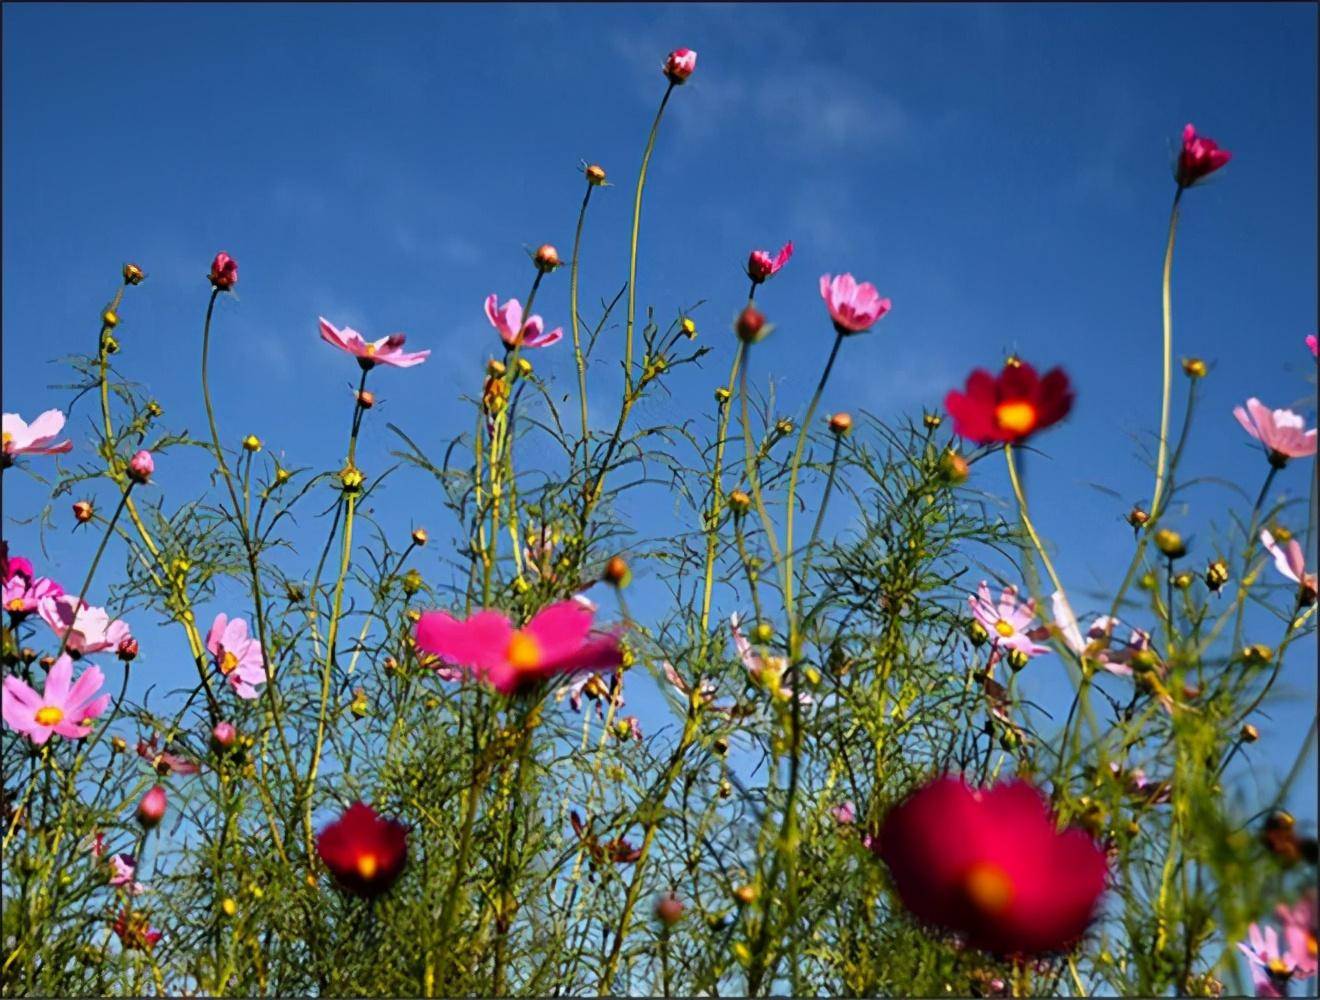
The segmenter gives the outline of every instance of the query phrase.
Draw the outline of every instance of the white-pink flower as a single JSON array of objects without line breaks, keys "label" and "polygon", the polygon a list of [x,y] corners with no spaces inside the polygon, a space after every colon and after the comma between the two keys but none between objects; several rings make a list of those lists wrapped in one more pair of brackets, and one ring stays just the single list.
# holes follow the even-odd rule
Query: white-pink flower
[{"label": "white-pink flower", "polygon": [[1262,544],[1273,557],[1275,566],[1279,573],[1300,586],[1303,600],[1314,601],[1317,593],[1317,573],[1306,573],[1304,552],[1300,543],[1294,538],[1290,538],[1284,546],[1280,546],[1272,534],[1268,529],[1262,529],[1259,537]]},{"label": "white-pink flower", "polygon": [[1253,396],[1247,400],[1245,407],[1234,407],[1233,414],[1241,426],[1264,446],[1272,464],[1280,467],[1290,458],[1299,458],[1314,455],[1317,449],[1317,432],[1315,428],[1307,430],[1302,416],[1286,409],[1271,410]]},{"label": "white-pink flower", "polygon": [[402,368],[408,368],[422,363],[429,357],[430,351],[406,352],[402,349],[407,337],[399,332],[374,341],[366,341],[359,332],[347,327],[339,329],[324,318],[319,318],[320,334],[324,341],[356,357],[362,368],[369,369],[379,364]]},{"label": "white-pink flower", "polygon": [[48,624],[70,652],[85,656],[106,650],[116,650],[122,641],[132,637],[127,622],[111,618],[104,608],[90,606],[74,595],[62,594],[41,600],[38,605],[38,614]]},{"label": "white-pink flower", "polygon": [[1282,997],[1287,995],[1287,985],[1298,973],[1290,959],[1281,953],[1277,931],[1271,926],[1262,927],[1255,922],[1248,927],[1248,942],[1239,942],[1238,947],[1249,961],[1257,997]]},{"label": "white-pink flower", "polygon": [[72,442],[67,440],[53,444],[65,425],[65,415],[59,409],[50,409],[42,413],[28,425],[17,413],[3,413],[2,424],[3,460],[5,465],[11,464],[14,457],[23,454],[53,454],[66,453],[72,450]]},{"label": "white-pink flower", "polygon": [[850,272],[832,277],[827,273],[820,278],[820,291],[837,332],[842,335],[850,335],[868,330],[891,309],[891,299],[881,298],[875,286],[868,282],[858,284]]},{"label": "white-pink flower", "polygon": [[997,649],[1008,651],[1017,651],[1030,658],[1048,652],[1048,647],[1037,644],[1030,635],[1030,626],[1035,614],[1035,600],[1019,601],[1017,587],[1010,585],[1005,587],[997,603],[993,600],[987,581],[981,581],[976,595],[969,595],[969,605],[975,620],[982,625]]},{"label": "white-pink flower", "polygon": [[543,332],[544,326],[542,318],[535,314],[528,316],[524,322],[523,309],[518,299],[510,299],[502,307],[498,303],[497,295],[492,293],[485,301],[485,314],[506,345],[513,347],[518,345],[520,332],[522,348],[540,348],[550,346],[562,339],[563,333],[562,328],[556,328],[548,332]]},{"label": "white-pink flower", "polygon": [[[793,689],[780,684],[787,665],[786,658],[773,655],[764,656],[756,651],[740,630],[740,616],[735,612],[730,619],[731,632],[736,652],[753,683],[786,700],[794,698]],[[802,706],[812,705],[814,700],[808,692],[802,691],[796,696]]]},{"label": "white-pink flower", "polygon": [[141,895],[144,890],[144,886],[134,880],[137,864],[132,854],[120,853],[110,857],[109,861],[110,875],[107,883],[113,887],[123,887],[126,894],[132,896]]},{"label": "white-pink flower", "polygon": [[222,613],[216,616],[207,636],[206,647],[214,659],[214,663],[238,697],[252,701],[260,695],[255,687],[267,680],[263,651],[260,643],[249,635],[247,623],[241,619],[230,619]]},{"label": "white-pink flower", "polygon": [[1134,627],[1125,643],[1114,647],[1114,633],[1120,624],[1117,618],[1102,615],[1095,618],[1083,638],[1077,619],[1062,592],[1056,591],[1052,596],[1052,610],[1055,627],[1065,644],[1080,658],[1093,662],[1108,672],[1121,676],[1131,676],[1133,672],[1131,662],[1137,653],[1150,649],[1151,643],[1150,633]]},{"label": "white-pink flower", "polygon": [[6,676],[3,681],[3,720],[10,728],[26,736],[36,745],[44,745],[53,733],[69,739],[80,739],[92,732],[90,722],[104,711],[112,699],[109,694],[97,695],[105,679],[99,668],[89,665],[76,682],[72,682],[72,659],[64,654],[50,668],[41,693],[16,676]]},{"label": "white-pink flower", "polygon": [[1319,967],[1317,937],[1320,932],[1320,912],[1317,905],[1317,890],[1312,886],[1294,905],[1279,904],[1275,909],[1282,926],[1287,949],[1284,958],[1293,966],[1295,978],[1302,979],[1315,975]]}]

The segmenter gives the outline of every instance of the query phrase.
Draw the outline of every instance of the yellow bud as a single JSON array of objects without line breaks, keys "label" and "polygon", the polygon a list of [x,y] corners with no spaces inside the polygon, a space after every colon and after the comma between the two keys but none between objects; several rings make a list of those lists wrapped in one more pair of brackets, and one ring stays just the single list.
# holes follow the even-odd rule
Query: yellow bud
[{"label": "yellow bud", "polygon": [[264,892],[260,886],[254,883],[249,889],[250,894],[256,899],[260,899],[264,896]]},{"label": "yellow bud", "polygon": [[529,376],[533,371],[533,367],[530,361],[523,357],[519,357],[517,363],[518,375],[521,377]]},{"label": "yellow bud", "polygon": [[150,400],[146,407],[147,413],[153,418],[160,418],[163,414],[163,408],[159,402],[155,400]]},{"label": "yellow bud", "polygon": [[754,642],[765,644],[770,642],[773,638],[774,633],[771,624],[764,622],[758,622],[752,631],[752,638]]},{"label": "yellow bud", "polygon": [[1128,523],[1135,528],[1141,527],[1148,523],[1150,516],[1147,512],[1139,507],[1134,505],[1127,516]]},{"label": "yellow bud", "polygon": [[776,422],[775,429],[778,434],[785,436],[791,433],[794,425],[791,420],[784,418]]},{"label": "yellow bud", "polygon": [[402,577],[402,587],[406,595],[411,596],[419,591],[423,585],[423,579],[420,573],[416,568],[412,568]]},{"label": "yellow bud", "polygon": [[696,339],[697,334],[697,328],[695,323],[689,316],[684,316],[680,321],[680,327],[684,335],[690,340]]},{"label": "yellow bud", "polygon": [[966,481],[970,474],[969,464],[957,451],[949,450],[944,453],[941,460],[941,471],[947,481],[953,485],[959,485]]},{"label": "yellow bud", "polygon": [[925,427],[932,430],[937,429],[941,426],[943,419],[941,415],[933,413],[926,413],[923,417],[923,423]]},{"label": "yellow bud", "polygon": [[1273,650],[1266,644],[1252,644],[1243,649],[1241,655],[1245,663],[1256,665],[1268,663],[1273,659]]},{"label": "yellow bud", "polygon": [[730,391],[724,387],[718,387],[715,391],[714,395],[717,402],[722,405],[728,402],[731,396]]},{"label": "yellow bud", "polygon": [[829,420],[829,430],[838,437],[846,434],[852,429],[852,420],[851,415],[845,412],[841,412],[831,416]]},{"label": "yellow bud", "polygon": [[744,905],[748,905],[755,901],[758,894],[754,886],[748,884],[737,887],[734,891],[733,895],[738,902]]},{"label": "yellow bud", "polygon": [[221,907],[224,914],[229,917],[233,917],[237,913],[238,905],[235,899],[231,897],[227,897],[222,900]]},{"label": "yellow bud", "polygon": [[1182,361],[1182,367],[1186,375],[1192,379],[1204,378],[1207,373],[1207,367],[1204,361],[1198,358],[1184,358]]},{"label": "yellow bud", "polygon": [[262,447],[262,441],[255,435],[250,434],[243,439],[242,444],[243,448],[249,452],[255,453],[260,451]]},{"label": "yellow bud", "polygon": [[106,309],[102,314],[101,318],[103,325],[106,329],[113,329],[118,325],[119,319],[116,313],[110,309]]},{"label": "yellow bud", "polygon": [[1254,743],[1260,738],[1259,730],[1253,725],[1248,723],[1243,725],[1240,732],[1240,738],[1243,743]]},{"label": "yellow bud", "polygon": [[139,266],[133,263],[124,263],[122,270],[123,281],[127,285],[138,285],[145,279],[146,275]]},{"label": "yellow bud", "polygon": [[339,476],[342,485],[345,492],[354,493],[360,489],[365,479],[363,473],[352,464],[348,464],[341,469]]},{"label": "yellow bud", "polygon": [[292,478],[292,473],[288,470],[282,467],[277,467],[275,474],[275,483],[278,485],[282,485]]},{"label": "yellow bud", "polygon": [[406,612],[407,618],[414,623],[420,622],[421,613],[419,609],[409,608]]},{"label": "yellow bud", "polygon": [[1180,534],[1170,529],[1160,529],[1155,533],[1154,540],[1157,547],[1165,556],[1171,559],[1181,558],[1187,551],[1186,546]]},{"label": "yellow bud", "polygon": [[1194,575],[1190,572],[1184,571],[1173,576],[1173,583],[1176,588],[1180,590],[1186,590],[1190,588],[1194,580]]},{"label": "yellow bud", "polygon": [[587,166],[584,172],[589,183],[594,186],[603,186],[606,182],[606,172],[603,167],[597,164],[592,164]]},{"label": "yellow bud", "polygon": [[424,528],[419,527],[413,530],[411,534],[411,538],[413,543],[418,546],[424,546],[428,540],[428,534]]},{"label": "yellow bud", "polygon": [[730,508],[737,514],[743,514],[750,508],[751,500],[747,493],[741,490],[732,490],[728,496],[728,503]]}]

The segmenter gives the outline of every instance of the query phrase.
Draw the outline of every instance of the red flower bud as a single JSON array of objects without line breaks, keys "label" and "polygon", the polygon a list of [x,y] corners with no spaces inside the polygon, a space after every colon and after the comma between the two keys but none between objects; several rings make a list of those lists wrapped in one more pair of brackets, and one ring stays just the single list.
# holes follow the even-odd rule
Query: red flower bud
[{"label": "red flower bud", "polygon": [[238,280],[238,266],[236,261],[224,252],[220,252],[214,258],[209,275],[209,279],[214,287],[221,291],[231,290]]},{"label": "red flower bud", "polygon": [[655,914],[657,919],[666,926],[672,926],[680,920],[683,914],[684,908],[682,902],[672,893],[661,897],[657,902],[655,908]]},{"label": "red flower bud", "polygon": [[154,460],[150,452],[140,449],[130,460],[128,466],[128,474],[130,479],[137,483],[144,484],[148,482],[154,471]]},{"label": "red flower bud", "polygon": [[555,247],[549,244],[544,244],[537,249],[534,256],[534,262],[539,271],[546,272],[551,271],[560,266],[562,262]]},{"label": "red flower bud", "polygon": [[144,795],[137,808],[136,813],[137,820],[144,828],[151,829],[158,825],[165,815],[167,804],[167,798],[165,788],[157,783]]},{"label": "red flower bud", "polygon": [[679,48],[669,54],[662,68],[664,75],[675,85],[684,83],[695,70],[697,58],[697,52],[686,48]]},{"label": "red flower bud", "polygon": [[735,331],[740,339],[745,343],[756,343],[770,332],[771,326],[766,321],[765,317],[753,304],[749,303],[738,316],[735,322]]},{"label": "red flower bud", "polygon": [[78,523],[87,523],[94,517],[94,509],[92,503],[88,501],[78,501],[73,506],[73,511],[75,518]]},{"label": "red flower bud", "polygon": [[216,724],[212,730],[211,739],[213,746],[218,750],[226,750],[233,746],[237,738],[237,730],[233,724],[225,720]]},{"label": "red flower bud", "polygon": [[131,636],[125,638],[118,644],[117,651],[117,656],[126,663],[130,662],[136,658],[139,652],[139,644],[137,640]]},{"label": "red flower bud", "polygon": [[1183,128],[1182,145],[1176,168],[1176,181],[1180,187],[1189,187],[1220,168],[1231,159],[1231,153],[1220,148],[1213,139],[1198,136],[1193,125],[1189,123]]}]

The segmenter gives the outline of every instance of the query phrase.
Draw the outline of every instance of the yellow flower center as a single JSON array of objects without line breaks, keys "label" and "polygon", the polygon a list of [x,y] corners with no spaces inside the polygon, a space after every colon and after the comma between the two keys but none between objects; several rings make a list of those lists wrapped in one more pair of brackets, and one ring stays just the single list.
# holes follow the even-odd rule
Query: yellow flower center
[{"label": "yellow flower center", "polygon": [[1293,971],[1292,967],[1278,957],[1270,959],[1267,964],[1268,971],[1273,975],[1281,979],[1286,979],[1290,977]]},{"label": "yellow flower center", "polygon": [[514,632],[509,642],[506,654],[509,663],[517,670],[535,668],[540,664],[541,656],[540,646],[534,637],[520,630]]},{"label": "yellow flower center", "polygon": [[1313,933],[1309,933],[1307,940],[1307,951],[1309,956],[1313,958],[1317,957],[1317,936]]},{"label": "yellow flower center", "polygon": [[65,713],[61,708],[54,706],[44,706],[35,712],[35,720],[39,725],[51,727],[56,725],[62,721]]},{"label": "yellow flower center", "polygon": [[1014,627],[1004,619],[1001,619],[996,622],[994,627],[996,632],[1002,637],[1007,638],[1013,635],[1015,631]]},{"label": "yellow flower center", "polygon": [[370,343],[365,346],[365,354],[369,357],[374,356],[378,348],[374,343]]},{"label": "yellow flower center", "polygon": [[219,665],[220,671],[226,676],[234,671],[238,665],[238,659],[236,655],[230,651],[226,650],[223,655]]},{"label": "yellow flower center", "polygon": [[1007,873],[999,866],[988,862],[979,862],[970,868],[964,879],[965,890],[972,903],[984,912],[995,915],[1002,913],[1011,904],[1014,894],[1014,887]]},{"label": "yellow flower center", "polygon": [[7,445],[13,440],[13,435],[8,432],[0,432],[0,444]]},{"label": "yellow flower center", "polygon": [[1024,434],[1028,432],[1035,426],[1037,418],[1036,408],[1030,403],[1022,400],[1017,400],[999,404],[996,408],[995,414],[997,423],[1004,429],[1017,434]]},{"label": "yellow flower center", "polygon": [[7,610],[14,612],[21,612],[24,608],[24,601],[20,598],[14,598],[9,601],[6,606]]},{"label": "yellow flower center", "polygon": [[356,865],[359,875],[364,879],[370,880],[374,877],[378,870],[379,864],[377,857],[373,854],[362,854],[358,857]]}]

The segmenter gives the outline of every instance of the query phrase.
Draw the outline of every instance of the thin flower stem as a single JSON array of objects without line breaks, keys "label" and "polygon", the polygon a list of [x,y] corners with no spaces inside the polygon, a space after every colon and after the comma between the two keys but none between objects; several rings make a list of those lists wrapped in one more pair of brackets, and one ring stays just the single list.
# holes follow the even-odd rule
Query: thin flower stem
[{"label": "thin flower stem", "polygon": [[1036,551],[1039,556],[1056,591],[1066,599],[1064,588],[1040,538],[1029,516],[1027,502],[1021,485],[1012,444],[1005,444],[1004,453],[1013,492],[1018,504],[1020,519]]},{"label": "thin flower stem", "polygon": [[750,362],[750,348],[748,344],[742,343],[739,350],[742,358],[739,375],[741,418],[744,441],[744,465],[753,499],[759,515],[776,565],[782,565],[782,559],[775,530],[763,501],[758,471],[753,456],[754,451],[749,418],[747,374]]},{"label": "thin flower stem", "polygon": [[[107,525],[89,566],[82,585],[78,593],[78,600],[85,603],[87,593],[90,588],[95,572],[104,552],[109,539],[114,532],[115,525],[126,504],[135,483],[131,480],[123,493],[114,513]],[[77,613],[81,608],[74,606],[69,626],[64,631],[56,656],[56,660],[65,653],[69,638],[77,623]]]},{"label": "thin flower stem", "polygon": [[577,223],[570,266],[570,321],[576,367],[578,376],[581,429],[585,464],[588,444],[588,407],[586,377],[586,364],[581,345],[580,324],[578,309],[579,271],[581,243],[587,209],[594,185],[588,180]]},{"label": "thin flower stem", "polygon": [[704,662],[707,651],[710,616],[718,540],[718,521],[724,501],[723,481],[722,477],[725,445],[732,408],[731,401],[743,353],[739,350],[734,356],[723,398],[719,403],[714,461],[711,472],[711,503],[708,521],[706,525],[706,550],[700,623],[701,641],[701,654],[698,661]]},{"label": "thin flower stem", "polygon": [[626,323],[624,370],[625,374],[625,396],[632,390],[632,366],[636,300],[636,265],[643,193],[650,160],[665,108],[676,84],[671,79],[662,98],[649,134],[639,172],[635,195],[630,243],[628,295]]},{"label": "thin flower stem", "polygon": [[1162,276],[1162,309],[1163,323],[1162,356],[1163,365],[1162,374],[1161,416],[1156,467],[1156,478],[1151,510],[1154,516],[1160,511],[1164,492],[1167,469],[1172,373],[1172,324],[1171,279],[1180,200],[1183,190],[1181,184],[1177,190],[1172,204]]}]

